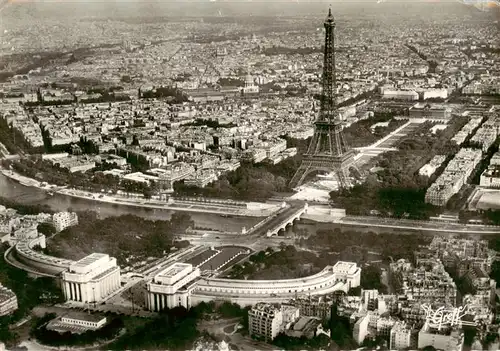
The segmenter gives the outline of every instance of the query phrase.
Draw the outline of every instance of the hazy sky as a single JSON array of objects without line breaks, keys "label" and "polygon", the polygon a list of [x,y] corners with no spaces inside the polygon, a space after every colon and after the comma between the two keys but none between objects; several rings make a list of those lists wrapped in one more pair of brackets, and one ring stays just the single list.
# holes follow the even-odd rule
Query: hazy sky
[{"label": "hazy sky", "polygon": [[[163,16],[216,16],[221,8],[225,16],[277,16],[316,15],[320,16],[327,11],[330,3],[334,13],[341,13],[348,9],[359,9],[369,12],[371,7],[381,2],[379,12],[390,9],[392,13],[397,9],[403,13],[410,11],[414,13],[427,10],[434,11],[433,5],[437,3],[456,3],[457,7],[465,6],[458,3],[459,0],[0,0],[0,17],[19,10],[24,13],[37,17],[44,16],[52,17],[69,15],[73,18],[78,17],[107,17],[111,18]],[[410,10],[404,7],[408,2],[417,7]],[[17,8],[27,6],[25,11]],[[485,1],[483,0],[463,0],[467,1]]]}]

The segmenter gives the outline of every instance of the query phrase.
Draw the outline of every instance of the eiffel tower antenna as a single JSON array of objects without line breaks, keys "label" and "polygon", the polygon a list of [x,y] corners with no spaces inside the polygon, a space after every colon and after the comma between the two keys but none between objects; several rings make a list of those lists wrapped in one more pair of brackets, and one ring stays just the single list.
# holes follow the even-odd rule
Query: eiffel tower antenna
[{"label": "eiffel tower antenna", "polygon": [[324,23],[325,31],[324,64],[323,66],[322,89],[319,114],[315,122],[315,131],[310,143],[307,151],[304,155],[302,163],[291,180],[290,185],[293,188],[301,185],[308,174],[316,171],[325,172],[335,172],[338,182],[339,188],[346,188],[350,186],[349,175],[349,170],[354,167],[354,151],[350,149],[345,140],[342,130],[342,122],[340,119],[336,101],[336,79],[335,62],[334,31],[336,24],[330,8],[327,17]]}]

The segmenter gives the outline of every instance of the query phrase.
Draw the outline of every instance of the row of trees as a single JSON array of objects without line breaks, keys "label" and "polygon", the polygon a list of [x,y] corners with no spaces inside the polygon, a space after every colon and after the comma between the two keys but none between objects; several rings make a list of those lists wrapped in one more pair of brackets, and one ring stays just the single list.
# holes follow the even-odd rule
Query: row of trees
[{"label": "row of trees", "polygon": [[[278,252],[270,248],[252,255],[245,263],[235,265],[228,274],[229,277],[236,279],[289,279],[298,278],[311,275],[330,265],[339,260],[351,260],[354,255],[358,254],[357,261],[367,261],[363,251],[367,250],[368,246],[364,248],[342,239],[338,232],[332,234],[325,232],[321,232],[323,236],[324,234],[333,236],[332,243],[338,238],[340,245],[325,245],[323,240],[314,236],[309,240],[316,242],[317,241],[322,248],[319,254],[304,250],[297,250],[293,245],[283,246]],[[385,292],[387,287],[381,283],[381,271],[379,267],[370,265],[366,265],[362,270],[361,281],[361,288],[366,289],[376,289]],[[425,241],[413,240],[413,237],[409,245],[400,250],[401,256],[408,257],[414,247],[413,246]],[[371,234],[366,234],[363,239],[370,239]],[[330,254],[334,250],[341,251],[339,254]],[[317,250],[317,246],[309,246]],[[370,240],[374,243],[377,240]],[[382,239],[387,239],[385,235]],[[358,252],[352,253],[353,250]]]},{"label": "row of trees", "polygon": [[284,192],[289,191],[288,184],[295,171],[300,164],[300,160],[297,156],[285,160],[276,165],[247,163],[243,162],[239,168],[222,176],[216,181],[202,188],[186,186],[181,182],[174,183],[174,189],[177,195],[184,196],[200,196],[226,198],[249,201],[260,201],[265,200],[271,197],[277,192]]},{"label": "row of trees", "polygon": [[[344,129],[343,132],[349,146],[354,147],[361,147],[370,145],[389,134],[408,121],[404,120],[399,120],[393,119],[393,113],[376,113],[373,118],[361,120]],[[383,123],[388,122],[389,123],[387,127],[377,126],[372,133],[371,126],[377,123]]]},{"label": "row of trees", "polygon": [[316,273],[327,265],[331,263],[331,259],[325,259],[324,256],[317,256],[313,253],[308,251],[298,250],[293,245],[283,246],[278,252],[270,248],[264,251],[261,251],[253,255],[244,263],[235,265],[227,275],[233,278],[238,279],[287,279],[303,277]]},{"label": "row of trees", "polygon": [[203,302],[188,310],[183,307],[179,307],[163,310],[159,315],[142,326],[120,337],[114,342],[106,346],[107,349],[114,350],[138,350],[151,349],[158,350],[162,349],[175,350],[183,350],[192,349],[193,343],[201,334],[197,328],[199,321],[209,318],[214,315],[223,318],[239,318],[243,326],[244,330],[248,330],[248,312],[249,308],[241,308],[239,305],[228,302],[224,302],[218,305],[214,302],[206,303]]},{"label": "row of trees", "polygon": [[290,337],[284,334],[285,333],[281,333],[273,340],[272,344],[276,346],[281,350],[324,350],[331,344],[332,340],[327,335],[323,334],[309,339],[305,337]]},{"label": "row of trees", "polygon": [[207,127],[216,129],[219,128],[228,128],[235,127],[236,125],[232,123],[224,124],[219,123],[219,121],[217,120],[200,119],[196,119],[195,121],[191,123],[186,125],[187,126],[207,126]]},{"label": "row of trees", "polygon": [[98,103],[113,102],[130,101],[130,97],[119,93],[105,91],[104,90],[99,97],[84,99],[82,99],[78,102],[83,103]]},{"label": "row of trees", "polygon": [[368,214],[375,209],[385,215],[400,217],[406,216],[417,219],[427,219],[441,210],[425,202],[425,192],[428,187],[442,171],[446,163],[430,178],[418,175],[418,170],[436,155],[448,155],[448,160],[457,152],[459,147],[448,140],[466,123],[466,119],[457,118],[443,131],[437,131],[434,135],[428,131],[433,125],[427,122],[399,142],[398,150],[384,153],[377,158],[373,164],[383,169],[375,174],[369,175],[364,183],[356,185],[350,189],[343,189],[331,192],[331,199],[337,206],[345,208],[348,214]]},{"label": "row of trees", "polygon": [[[152,196],[154,188],[149,185],[128,180],[122,180],[117,176],[96,171],[93,173],[72,172],[62,167],[57,163],[53,165],[48,161],[44,160],[36,156],[31,157],[12,162],[3,159],[2,164],[7,168],[11,166],[17,172],[27,177],[51,184],[62,186],[66,185],[73,188],[96,192],[101,192],[102,189],[115,192],[121,190],[130,193],[135,193],[142,194],[147,198]],[[138,156],[135,163],[136,167],[143,169],[143,164]],[[103,163],[96,168],[103,170],[108,168],[112,168]],[[131,160],[135,156],[129,156]]]},{"label": "row of trees", "polygon": [[342,230],[338,227],[333,230],[329,229],[318,230],[316,234],[311,236],[307,239],[302,239],[299,243],[311,249],[323,251],[339,251],[344,248],[349,247],[360,247],[381,253],[384,258],[391,257],[396,260],[400,258],[405,258],[410,257],[415,249],[420,245],[425,245],[430,243],[432,237],[421,234],[396,235],[389,233],[362,232],[349,230]]},{"label": "row of trees", "polygon": [[19,214],[24,215],[35,215],[41,213],[46,213],[53,214],[54,212],[48,205],[44,204],[26,204],[15,201],[4,197],[0,197],[0,205],[10,208],[15,209]]},{"label": "row of trees", "polygon": [[224,78],[219,78],[219,80],[217,82],[218,85],[223,86],[228,86],[243,87],[245,84],[244,80],[238,79],[237,78],[223,77]]},{"label": "row of trees", "polygon": [[159,99],[164,98],[168,99],[173,103],[180,103],[188,101],[188,98],[181,90],[174,87],[160,87],[153,90],[144,91],[139,90],[139,98],[154,98]]},{"label": "row of trees", "polygon": [[460,223],[469,223],[470,220],[475,220],[480,219],[483,223],[495,225],[500,225],[500,210],[489,209],[487,210],[478,210],[473,211],[467,210],[461,210],[459,213],[459,219]]},{"label": "row of trees", "polygon": [[130,256],[141,257],[158,257],[169,252],[171,248],[178,245],[174,238],[177,234],[185,232],[188,227],[194,227],[194,222],[188,214],[175,212],[169,221],[154,221],[131,215],[124,215],[116,217],[110,217],[99,220],[94,212],[84,212],[79,214],[80,219],[78,225],[66,229],[51,239],[49,248],[53,254],[72,259],[78,259],[97,250],[96,248],[117,258],[119,264],[127,264],[127,260]]}]

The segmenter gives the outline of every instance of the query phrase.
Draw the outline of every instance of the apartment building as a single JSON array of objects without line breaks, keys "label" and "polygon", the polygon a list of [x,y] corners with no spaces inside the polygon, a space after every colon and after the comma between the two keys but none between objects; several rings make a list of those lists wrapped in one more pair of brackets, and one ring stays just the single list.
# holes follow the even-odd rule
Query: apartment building
[{"label": "apartment building", "polygon": [[451,238],[445,237],[435,236],[428,247],[429,249],[437,252],[440,257],[446,252],[452,252],[461,257],[466,258],[474,258],[474,257],[486,259],[489,255],[490,251],[488,247],[488,241],[484,240],[479,240],[456,238]]},{"label": "apartment building", "polygon": [[490,188],[500,188],[500,165],[496,164],[492,165],[490,162],[490,164],[486,170],[484,170],[480,177],[480,186]]},{"label": "apartment building", "polygon": [[427,259],[421,259],[416,266],[406,269],[401,269],[402,265],[391,263],[391,273],[399,286],[399,293],[405,296],[411,301],[421,303],[440,303],[452,305],[456,305],[457,291],[456,284],[447,272],[439,259],[431,258]]},{"label": "apartment building", "polygon": [[410,118],[424,118],[432,120],[448,120],[451,116],[451,110],[448,106],[435,104],[423,103],[418,103],[409,108],[409,114]]},{"label": "apartment building", "polygon": [[482,117],[472,117],[461,129],[461,130],[456,133],[450,140],[458,145],[462,145],[469,136],[482,122]]},{"label": "apartment building", "polygon": [[404,322],[399,321],[395,323],[390,332],[389,345],[390,350],[399,350],[417,346],[412,341],[412,329]]},{"label": "apartment building", "polygon": [[484,240],[463,239],[435,237],[426,249],[431,254],[440,259],[444,266],[448,269],[453,270],[458,277],[464,277],[469,271],[474,270],[484,271],[487,276],[495,257],[495,253],[488,248],[488,242]]},{"label": "apartment building", "polygon": [[476,131],[475,135],[471,138],[470,142],[480,147],[483,152],[486,152],[489,148],[494,143],[498,136],[498,131],[500,124],[500,118],[495,116],[491,116],[487,121],[482,124],[480,128]]},{"label": "apartment building", "polygon": [[62,168],[68,169],[71,173],[80,172],[85,172],[92,169],[96,168],[96,162],[89,157],[83,156],[84,157],[78,156],[69,156],[65,157],[51,158],[50,160],[53,165],[57,165]]},{"label": "apartment building", "polygon": [[18,303],[16,295],[13,291],[5,287],[0,284],[0,316],[4,316],[14,312],[18,307]]},{"label": "apartment building", "polygon": [[412,90],[402,90],[386,89],[382,89],[382,97],[385,99],[395,99],[399,100],[416,101],[419,99],[419,95],[416,91]]},{"label": "apartment building", "polygon": [[370,318],[369,315],[364,315],[355,322],[353,329],[353,337],[355,341],[359,344],[361,344],[369,334],[369,330],[368,330]]},{"label": "apartment building", "polygon": [[458,193],[463,185],[467,183],[468,179],[481,160],[482,154],[481,150],[469,148],[462,148],[448,164],[443,172],[427,190],[425,197],[425,202],[438,206],[444,206],[454,194]]},{"label": "apartment building", "polygon": [[446,155],[436,155],[425,165],[419,170],[419,174],[425,176],[429,177],[433,175],[437,169],[441,166],[446,159]]},{"label": "apartment building", "polygon": [[418,333],[418,348],[422,349],[426,347],[431,346],[437,349],[451,351],[462,351],[463,348],[464,338],[463,332],[456,330],[452,329],[438,330],[431,327],[426,323]]},{"label": "apartment building", "polygon": [[218,178],[217,174],[212,170],[200,170],[195,173],[186,178],[185,177],[184,184],[187,186],[193,186],[201,188],[203,188],[209,184],[217,180]]},{"label": "apartment building", "polygon": [[273,305],[265,303],[258,303],[248,312],[249,324],[249,332],[250,336],[255,336],[263,338],[266,341],[272,341],[279,333],[283,321],[283,317],[281,309]]},{"label": "apartment building", "polygon": [[59,212],[54,214],[52,218],[53,224],[57,232],[59,232],[71,226],[74,226],[78,224],[78,216],[76,213],[72,212]]},{"label": "apartment building", "polygon": [[302,316],[317,317],[323,320],[329,320],[331,316],[331,310],[333,301],[325,299],[325,296],[312,296],[309,298],[298,298],[291,301],[290,300],[290,304],[295,306],[299,308],[300,314]]}]

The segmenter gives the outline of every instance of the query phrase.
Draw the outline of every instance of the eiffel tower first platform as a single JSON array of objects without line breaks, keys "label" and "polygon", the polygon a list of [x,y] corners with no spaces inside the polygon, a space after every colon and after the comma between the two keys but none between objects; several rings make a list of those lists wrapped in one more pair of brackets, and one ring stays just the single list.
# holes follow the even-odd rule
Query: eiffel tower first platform
[{"label": "eiffel tower first platform", "polygon": [[342,125],[336,104],[336,84],[335,63],[334,30],[336,25],[330,8],[327,18],[324,23],[325,31],[324,63],[323,67],[322,88],[319,116],[315,122],[315,131],[307,151],[303,156],[303,161],[290,182],[290,187],[294,188],[301,185],[305,179],[307,175],[313,172],[335,172],[339,184],[339,188],[346,188],[350,186],[349,175],[350,169],[353,168],[355,153],[346,143],[342,130]]}]

